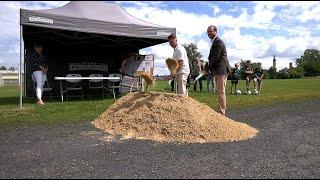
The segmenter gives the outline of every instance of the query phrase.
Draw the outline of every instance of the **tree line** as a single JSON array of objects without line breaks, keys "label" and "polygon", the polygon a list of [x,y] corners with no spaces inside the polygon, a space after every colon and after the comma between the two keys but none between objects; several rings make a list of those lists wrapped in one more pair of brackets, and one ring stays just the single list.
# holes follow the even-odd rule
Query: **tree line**
[{"label": "tree line", "polygon": [[[263,69],[264,75],[265,73],[264,78],[269,79],[295,79],[303,77],[309,77],[320,76],[320,51],[315,49],[306,49],[301,57],[296,59],[296,63],[297,67],[291,68],[284,68],[278,71],[277,72],[277,68],[271,67],[268,69]],[[199,51],[198,53],[198,49],[196,44],[191,43],[189,44],[183,44],[187,52],[187,53],[189,60],[190,70],[194,69],[194,62],[196,57],[202,58],[203,57]],[[260,62],[256,63],[251,63],[251,69],[255,69]],[[240,67],[244,67],[245,62],[244,60],[240,60]],[[241,77],[244,78],[244,72],[242,68],[240,69]],[[6,66],[0,66],[0,70],[7,70]],[[18,68],[12,67],[7,69],[9,70],[14,70]]]},{"label": "tree line", "polygon": [[[263,69],[265,79],[295,79],[305,77],[309,77],[320,76],[320,51],[315,49],[306,49],[301,57],[296,59],[295,62],[297,66],[296,67],[288,68],[284,68],[278,71],[277,70],[277,69],[272,66],[268,69]],[[194,69],[194,65],[195,57],[199,56],[200,60],[203,57],[199,51],[198,53],[198,49],[196,44],[191,43],[189,44],[183,44],[187,52],[187,53],[189,60],[190,70]],[[255,69],[258,65],[262,63],[258,62],[256,63],[251,63],[251,69]],[[244,76],[244,70],[241,67],[240,71],[241,77],[243,80]],[[240,60],[240,66],[244,67],[245,62],[244,60]]]},{"label": "tree line", "polygon": [[11,70],[12,71],[17,70],[17,67],[11,67],[7,69],[5,66],[0,66],[0,70]]}]

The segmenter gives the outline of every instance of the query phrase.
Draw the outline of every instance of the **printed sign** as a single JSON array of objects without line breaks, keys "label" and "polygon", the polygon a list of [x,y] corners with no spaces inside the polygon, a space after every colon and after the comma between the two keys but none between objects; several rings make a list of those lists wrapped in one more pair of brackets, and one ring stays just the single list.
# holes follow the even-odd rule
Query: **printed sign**
[{"label": "printed sign", "polygon": [[29,21],[32,22],[40,22],[44,23],[53,24],[53,20],[48,18],[42,17],[35,16],[37,17],[32,16],[30,18],[29,16]]},{"label": "printed sign", "polygon": [[83,70],[95,70],[104,71],[108,71],[108,66],[109,65],[100,63],[92,62],[83,62],[79,63],[69,63],[69,67],[70,71]]},{"label": "printed sign", "polygon": [[148,54],[150,55],[141,55],[131,56],[127,61],[125,65],[125,70],[126,74],[130,76],[134,76],[134,75],[137,71],[141,71],[150,72],[152,76],[153,75],[154,61],[154,55],[152,54]]}]

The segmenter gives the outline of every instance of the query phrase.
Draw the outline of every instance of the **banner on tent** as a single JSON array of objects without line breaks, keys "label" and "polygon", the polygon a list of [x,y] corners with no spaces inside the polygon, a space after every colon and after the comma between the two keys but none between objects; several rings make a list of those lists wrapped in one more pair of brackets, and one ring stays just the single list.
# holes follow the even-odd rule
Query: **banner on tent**
[{"label": "banner on tent", "polygon": [[107,64],[92,62],[82,62],[80,63],[69,63],[69,69],[70,71],[83,70],[93,70],[104,71],[108,71],[108,66]]}]

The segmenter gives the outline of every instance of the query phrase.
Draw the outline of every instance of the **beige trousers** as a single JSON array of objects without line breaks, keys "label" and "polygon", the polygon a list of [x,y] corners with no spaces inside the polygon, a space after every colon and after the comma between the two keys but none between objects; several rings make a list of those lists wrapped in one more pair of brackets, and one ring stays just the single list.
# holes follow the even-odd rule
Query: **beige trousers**
[{"label": "beige trousers", "polygon": [[188,89],[186,88],[187,82],[188,74],[182,73],[184,74],[177,74],[175,80],[176,83],[177,81],[177,93],[181,95],[187,96],[188,98]]},{"label": "beige trousers", "polygon": [[257,78],[254,78],[254,90],[258,91],[260,94],[261,88],[261,86],[262,80],[258,80]]},{"label": "beige trousers", "polygon": [[215,78],[216,91],[218,96],[219,107],[220,111],[221,114],[225,115],[226,111],[226,98],[225,89],[227,81],[228,74],[219,74],[214,76]]}]

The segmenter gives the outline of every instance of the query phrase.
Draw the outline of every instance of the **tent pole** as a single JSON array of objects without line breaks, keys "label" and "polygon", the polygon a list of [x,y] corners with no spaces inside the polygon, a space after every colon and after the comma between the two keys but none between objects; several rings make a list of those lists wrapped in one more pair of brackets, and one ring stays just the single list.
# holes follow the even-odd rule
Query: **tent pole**
[{"label": "tent pole", "polygon": [[24,54],[22,44],[22,25],[20,25],[20,67],[19,71],[20,87],[20,109],[23,109],[22,102],[22,98],[23,86],[23,82],[24,80],[22,78],[22,58],[24,57],[23,52]]}]

